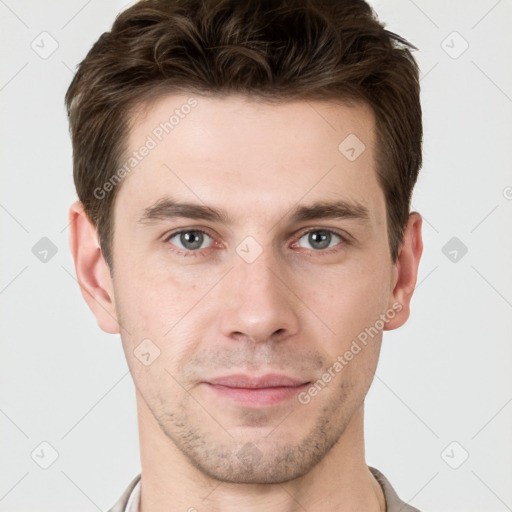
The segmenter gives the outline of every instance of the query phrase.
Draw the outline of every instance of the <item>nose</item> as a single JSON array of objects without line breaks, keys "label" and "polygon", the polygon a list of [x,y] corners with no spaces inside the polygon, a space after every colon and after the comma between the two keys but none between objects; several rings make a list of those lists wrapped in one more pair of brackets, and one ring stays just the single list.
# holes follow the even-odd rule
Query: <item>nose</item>
[{"label": "nose", "polygon": [[257,343],[274,341],[281,341],[297,333],[299,326],[299,320],[297,314],[300,301],[293,291],[293,284],[284,269],[282,264],[278,264],[268,248],[254,261],[249,264],[235,254],[234,266],[223,283],[222,295],[225,299],[220,310],[220,326],[223,335],[236,341],[247,340]]}]

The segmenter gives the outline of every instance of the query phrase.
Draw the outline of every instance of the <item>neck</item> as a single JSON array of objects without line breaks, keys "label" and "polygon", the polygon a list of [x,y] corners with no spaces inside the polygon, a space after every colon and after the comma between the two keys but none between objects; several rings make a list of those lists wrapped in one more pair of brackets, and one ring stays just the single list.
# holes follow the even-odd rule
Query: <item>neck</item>
[{"label": "neck", "polygon": [[164,433],[154,418],[141,396],[137,393],[141,463],[142,470],[140,512],[198,512],[202,510],[213,512],[232,512],[242,510],[246,512],[259,512],[271,510],[277,512],[297,512],[307,510],[321,510],[327,512],[354,512],[362,510],[369,512],[385,512],[385,501],[382,489],[365,464],[363,432],[364,422],[363,405],[356,411],[340,439],[323,459],[304,476],[284,483],[268,484],[242,484],[219,481],[210,477],[195,467]]}]

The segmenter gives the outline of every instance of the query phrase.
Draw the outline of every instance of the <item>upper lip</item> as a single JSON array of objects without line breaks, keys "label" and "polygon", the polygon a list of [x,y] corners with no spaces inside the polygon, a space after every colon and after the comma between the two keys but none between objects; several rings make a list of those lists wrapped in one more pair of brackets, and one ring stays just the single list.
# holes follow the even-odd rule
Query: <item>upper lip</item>
[{"label": "upper lip", "polygon": [[273,374],[269,374],[258,377],[248,375],[239,374],[235,375],[225,376],[211,379],[205,382],[210,384],[236,388],[254,388],[252,389],[275,387],[296,387],[307,383],[308,381],[291,377],[285,375]]}]

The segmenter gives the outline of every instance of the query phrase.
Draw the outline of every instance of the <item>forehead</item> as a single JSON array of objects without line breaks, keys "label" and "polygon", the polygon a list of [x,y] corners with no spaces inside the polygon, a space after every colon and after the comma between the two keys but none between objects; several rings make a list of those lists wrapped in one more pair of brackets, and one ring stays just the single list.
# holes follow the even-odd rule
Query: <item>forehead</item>
[{"label": "forehead", "polygon": [[128,139],[126,161],[131,157],[133,165],[127,172],[117,200],[125,208],[141,211],[157,198],[167,193],[173,197],[226,209],[231,208],[242,214],[261,214],[262,210],[283,209],[302,201],[343,199],[366,205],[371,212],[383,206],[383,198],[376,177],[375,154],[375,126],[373,113],[367,105],[325,101],[290,101],[283,103],[267,103],[238,96],[210,97],[196,95],[172,94],[145,105],[134,114]]}]

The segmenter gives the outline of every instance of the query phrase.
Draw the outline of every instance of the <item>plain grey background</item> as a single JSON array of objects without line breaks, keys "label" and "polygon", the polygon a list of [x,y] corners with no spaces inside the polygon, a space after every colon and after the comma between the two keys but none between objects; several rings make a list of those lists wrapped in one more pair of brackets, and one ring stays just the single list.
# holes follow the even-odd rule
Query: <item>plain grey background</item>
[{"label": "plain grey background", "polygon": [[[512,1],[372,0],[372,4],[389,29],[405,37],[419,48],[425,137],[423,165],[412,206],[424,216],[424,251],[410,319],[404,327],[384,334],[380,364],[366,402],[366,463],[383,471],[402,498],[423,511],[500,512],[512,509],[512,242],[512,38],[509,27],[512,16]],[[68,247],[67,210],[75,198],[71,165],[71,148],[63,100],[75,68],[101,33],[110,27],[117,13],[129,4],[120,1],[82,0],[58,1],[0,0],[1,65],[0,70],[1,145],[0,212],[1,245],[0,256],[0,511],[108,511],[140,469],[134,390],[119,338],[102,332],[81,296]]]}]

